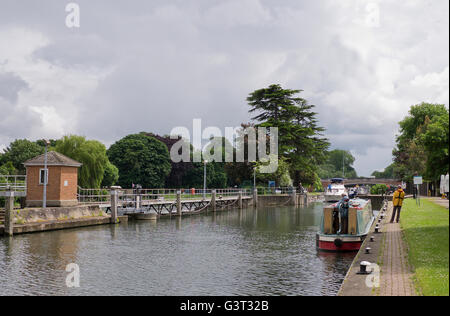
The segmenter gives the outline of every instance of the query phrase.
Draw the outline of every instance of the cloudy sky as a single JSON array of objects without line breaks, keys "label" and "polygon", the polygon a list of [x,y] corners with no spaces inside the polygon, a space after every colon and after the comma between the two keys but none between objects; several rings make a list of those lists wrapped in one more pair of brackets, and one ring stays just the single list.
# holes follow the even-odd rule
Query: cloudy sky
[{"label": "cloudy sky", "polygon": [[406,1],[354,0],[148,0],[137,1],[75,0],[80,9],[80,27],[66,27],[66,5],[71,1],[57,0],[0,0],[0,149],[16,138],[55,138],[74,133],[100,140],[108,145],[128,134],[143,131],[167,134],[176,126],[185,126],[192,130],[192,118],[201,118],[203,126],[236,126],[249,120],[248,107],[244,99],[252,91],[276,82],[287,88],[304,90],[302,96],[317,106],[320,124],[326,128],[333,147],[351,150],[356,158],[355,166],[359,175],[369,175],[375,169],[381,170],[391,162],[391,154],[398,123],[407,113],[409,106],[423,101],[449,104],[449,0],[410,0]]}]

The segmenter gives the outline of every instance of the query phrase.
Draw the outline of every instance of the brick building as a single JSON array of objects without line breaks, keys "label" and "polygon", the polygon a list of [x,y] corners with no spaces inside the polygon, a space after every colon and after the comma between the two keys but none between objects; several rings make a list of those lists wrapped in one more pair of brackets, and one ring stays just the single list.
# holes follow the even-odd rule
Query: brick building
[{"label": "brick building", "polygon": [[[77,204],[78,169],[82,164],[57,152],[51,151],[47,153],[47,166],[48,172],[47,189],[47,206],[73,206]],[[45,174],[44,169],[44,153],[25,162],[27,177],[27,184],[26,205],[29,207],[35,207],[42,206],[43,202],[43,187]]]}]

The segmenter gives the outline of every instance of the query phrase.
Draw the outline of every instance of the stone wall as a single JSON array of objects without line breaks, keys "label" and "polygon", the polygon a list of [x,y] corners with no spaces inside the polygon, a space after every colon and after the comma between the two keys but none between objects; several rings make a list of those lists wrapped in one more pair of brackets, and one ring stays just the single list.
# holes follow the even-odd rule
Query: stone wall
[{"label": "stone wall", "polygon": [[293,203],[290,195],[259,195],[258,198],[258,207],[280,206],[288,205],[292,205]]},{"label": "stone wall", "polygon": [[[385,197],[382,195],[358,195],[359,198],[366,199],[370,199],[371,201],[373,211],[374,210],[380,210],[383,201]],[[392,195],[389,195],[385,198],[389,201],[392,201]]]},{"label": "stone wall", "polygon": [[82,205],[84,206],[66,207],[52,207],[44,209],[42,208],[27,208],[14,211],[15,215],[14,222],[16,224],[21,224],[36,223],[50,221],[58,221],[80,219],[95,217],[106,217],[107,215],[96,205]]}]

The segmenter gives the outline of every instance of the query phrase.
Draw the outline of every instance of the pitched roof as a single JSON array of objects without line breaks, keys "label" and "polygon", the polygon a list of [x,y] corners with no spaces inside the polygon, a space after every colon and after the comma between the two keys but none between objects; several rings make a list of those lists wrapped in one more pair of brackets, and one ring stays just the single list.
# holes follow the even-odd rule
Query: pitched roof
[{"label": "pitched roof", "polygon": [[[80,167],[82,164],[60,153],[53,151],[49,151],[47,154],[47,165],[50,166],[65,166]],[[24,162],[24,166],[44,166],[44,162],[45,158],[43,153],[42,155],[37,156],[28,160]]]}]

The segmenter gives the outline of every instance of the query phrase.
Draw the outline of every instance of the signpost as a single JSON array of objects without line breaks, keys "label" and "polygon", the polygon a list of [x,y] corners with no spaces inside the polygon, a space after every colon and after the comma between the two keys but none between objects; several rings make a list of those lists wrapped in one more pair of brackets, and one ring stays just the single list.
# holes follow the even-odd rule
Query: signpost
[{"label": "signpost", "polygon": [[415,176],[414,179],[414,183],[417,187],[416,201],[416,205],[417,203],[420,207],[420,201],[419,186],[423,183],[423,179],[422,176]]}]

